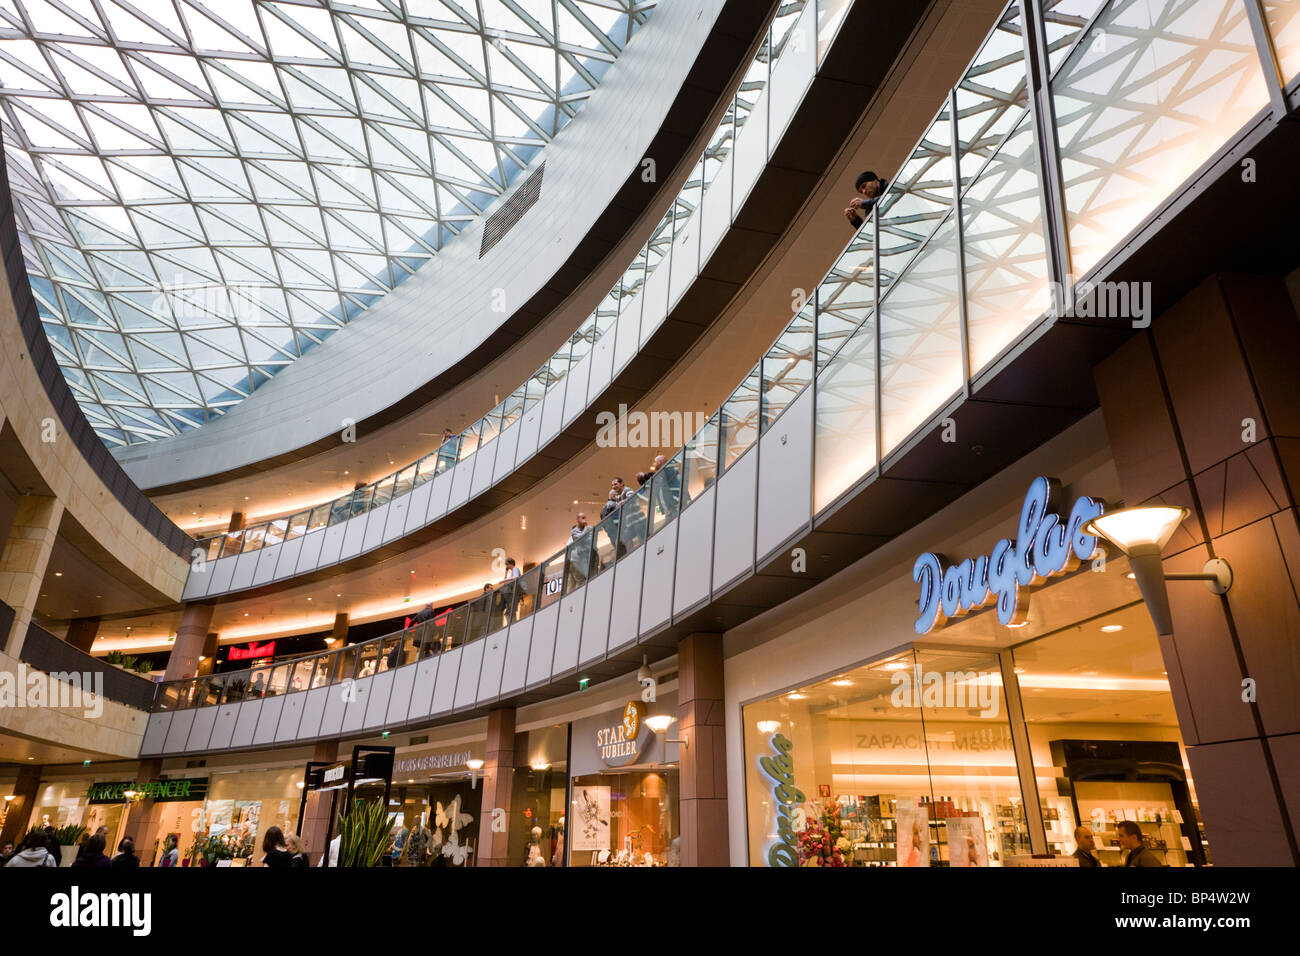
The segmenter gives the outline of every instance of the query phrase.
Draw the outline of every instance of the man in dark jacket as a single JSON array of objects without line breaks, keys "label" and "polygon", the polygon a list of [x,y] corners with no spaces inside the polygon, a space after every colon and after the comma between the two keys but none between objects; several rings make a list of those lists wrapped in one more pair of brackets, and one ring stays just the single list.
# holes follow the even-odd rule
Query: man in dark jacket
[{"label": "man in dark jacket", "polygon": [[855,190],[858,194],[844,211],[846,219],[856,229],[861,227],[867,216],[887,187],[888,181],[879,177],[873,171],[863,171],[855,182]]},{"label": "man in dark jacket", "polygon": [[132,837],[125,837],[119,842],[118,853],[111,861],[111,867],[123,869],[130,868],[139,868],[139,858],[134,851],[134,843]]},{"label": "man in dark jacket", "polygon": [[1074,832],[1074,837],[1077,847],[1073,855],[1078,860],[1080,868],[1099,868],[1103,865],[1093,854],[1095,847],[1095,840],[1091,827],[1085,824],[1077,827]]},{"label": "man in dark jacket", "polygon": [[97,833],[85,842],[83,851],[71,865],[75,868],[109,868],[113,865],[111,861],[104,853],[105,841],[103,836]]},{"label": "man in dark jacket", "polygon": [[1164,866],[1153,852],[1144,845],[1142,831],[1136,822],[1127,820],[1116,823],[1116,830],[1121,849],[1126,851],[1124,867],[1160,867]]}]

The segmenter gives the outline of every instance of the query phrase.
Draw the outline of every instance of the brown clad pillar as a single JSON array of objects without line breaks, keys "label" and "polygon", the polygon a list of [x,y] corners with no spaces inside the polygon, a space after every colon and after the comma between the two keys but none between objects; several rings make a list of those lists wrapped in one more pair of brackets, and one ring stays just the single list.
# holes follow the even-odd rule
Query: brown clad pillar
[{"label": "brown clad pillar", "polygon": [[12,793],[13,799],[6,802],[6,813],[3,826],[0,830],[0,845],[12,841],[16,847],[34,821],[30,820],[37,804],[42,767],[25,764],[19,767]]},{"label": "brown clad pillar", "polygon": [[1168,582],[1173,634],[1161,638],[1161,648],[1215,865],[1296,865],[1300,860],[1296,837],[1300,809],[1300,658],[1294,651],[1300,631],[1300,523],[1297,519],[1300,463],[1300,325],[1283,280],[1274,277],[1223,275],[1209,278],[1097,367],[1095,376],[1125,506],[1162,503],[1192,510],[1164,552],[1165,572],[1199,572],[1210,557],[1228,560],[1235,577],[1228,594],[1217,597],[1202,582]]},{"label": "brown clad pillar", "polygon": [[68,644],[85,653],[90,653],[91,649],[96,638],[100,621],[99,617],[78,618],[70,622],[64,639]]},{"label": "brown clad pillar", "polygon": [[171,681],[195,676],[198,672],[199,658],[202,654],[208,635],[214,609],[212,604],[193,603],[186,606],[165,669],[164,680]]},{"label": "brown clad pillar", "polygon": [[478,866],[508,866],[508,824],[511,807],[516,717],[515,709],[511,707],[489,711],[484,766],[482,772],[482,801],[479,824]]},{"label": "brown clad pillar", "polygon": [[729,866],[722,634],[696,633],[687,636],[678,644],[678,736],[688,743],[679,747],[680,776],[681,866]]},{"label": "brown clad pillar", "polygon": [[[311,791],[304,794],[305,805],[303,811],[302,831],[299,835],[310,865],[317,866],[328,849],[329,837],[334,801],[340,791]],[[316,743],[312,758],[313,762],[335,762],[338,758],[338,740],[327,740]]]}]

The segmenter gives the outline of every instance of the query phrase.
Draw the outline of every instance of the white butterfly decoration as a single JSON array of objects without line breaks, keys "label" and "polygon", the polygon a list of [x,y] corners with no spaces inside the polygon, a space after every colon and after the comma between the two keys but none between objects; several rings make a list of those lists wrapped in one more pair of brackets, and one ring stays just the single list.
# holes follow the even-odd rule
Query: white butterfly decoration
[{"label": "white butterfly decoration", "polygon": [[[461,797],[457,794],[445,808],[441,802],[436,802],[435,823],[436,827],[431,843],[431,852],[437,852],[441,847],[441,853],[459,867],[465,864],[468,856],[472,851],[470,844],[460,844],[459,831],[473,822],[474,817],[470,814],[461,812]],[[448,830],[448,838],[444,841],[443,830]]]}]

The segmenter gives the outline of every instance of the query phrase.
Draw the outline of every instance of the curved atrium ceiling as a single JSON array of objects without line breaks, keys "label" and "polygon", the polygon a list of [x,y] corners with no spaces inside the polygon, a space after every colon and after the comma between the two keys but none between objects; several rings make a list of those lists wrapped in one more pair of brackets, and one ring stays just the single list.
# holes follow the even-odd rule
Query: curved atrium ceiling
[{"label": "curved atrium ceiling", "polygon": [[109,446],[151,441],[209,422],[410,276],[509,186],[536,153],[573,118],[658,0],[30,0],[0,0],[0,121],[27,269],[51,345],[90,423]]}]

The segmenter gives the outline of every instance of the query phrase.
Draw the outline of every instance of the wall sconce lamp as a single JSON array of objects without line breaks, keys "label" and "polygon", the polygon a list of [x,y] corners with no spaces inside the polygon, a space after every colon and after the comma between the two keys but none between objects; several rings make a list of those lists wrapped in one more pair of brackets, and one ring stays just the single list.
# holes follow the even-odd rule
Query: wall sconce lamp
[{"label": "wall sconce lamp", "polygon": [[466,761],[466,765],[469,769],[469,775],[471,782],[471,790],[476,789],[476,784],[478,777],[478,772],[481,771],[484,765],[484,760],[477,758],[472,758]]},{"label": "wall sconce lamp", "polygon": [[1173,534],[1190,513],[1188,508],[1168,506],[1146,506],[1122,509],[1102,515],[1087,523],[1083,529],[1084,533],[1100,537],[1116,546],[1129,560],[1133,573],[1158,634],[1164,637],[1173,633],[1166,581],[1204,581],[1213,594],[1224,595],[1233,583],[1232,569],[1226,560],[1219,558],[1210,559],[1199,573],[1164,573],[1161,554]]},{"label": "wall sconce lamp", "polygon": [[[644,722],[652,731],[658,734],[664,734],[676,718],[666,713],[645,718]],[[674,743],[689,748],[689,737],[675,738],[664,737],[665,744]]]}]

